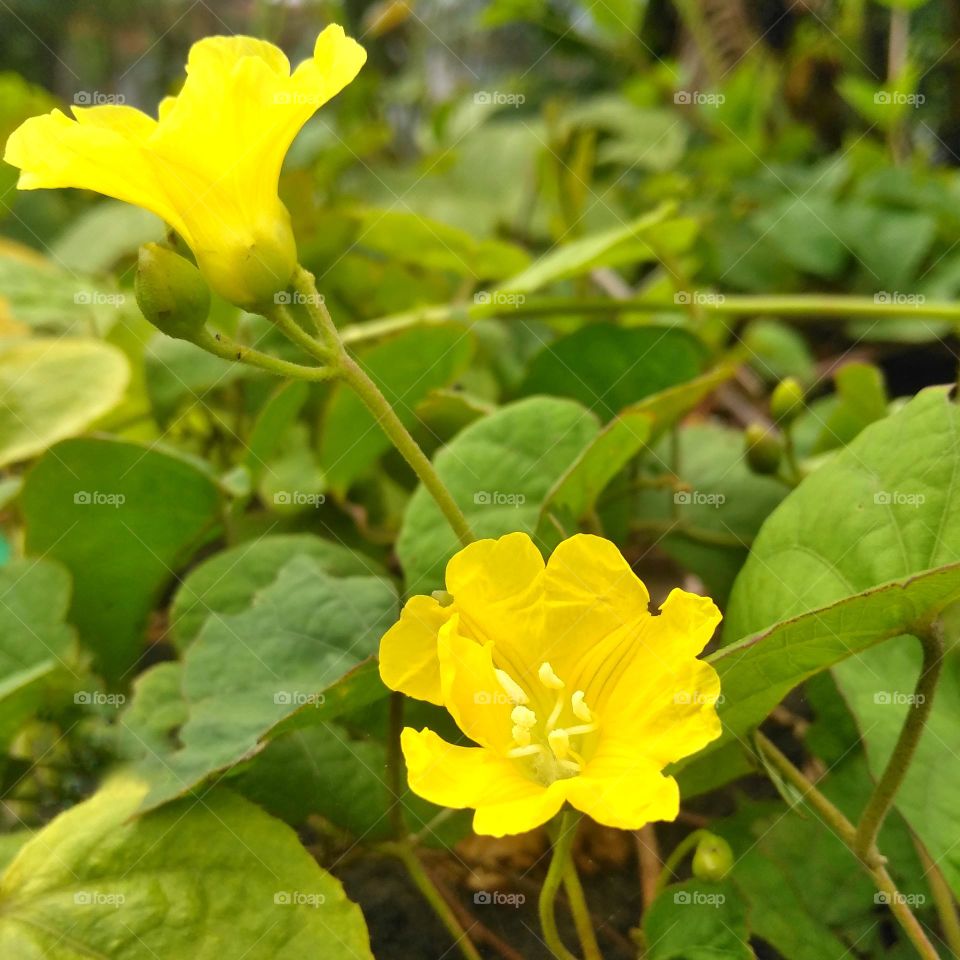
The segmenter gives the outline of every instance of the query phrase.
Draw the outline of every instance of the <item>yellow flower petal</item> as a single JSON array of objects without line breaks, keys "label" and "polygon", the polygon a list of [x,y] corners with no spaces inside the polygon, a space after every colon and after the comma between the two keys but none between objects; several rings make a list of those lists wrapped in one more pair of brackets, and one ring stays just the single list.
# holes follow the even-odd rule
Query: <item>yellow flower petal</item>
[{"label": "yellow flower petal", "polygon": [[462,747],[449,744],[431,731],[407,728],[402,732],[401,743],[408,770],[409,785],[414,792],[436,804],[457,809],[475,808],[474,831],[481,834],[497,836],[526,832],[548,821],[563,805],[568,781],[558,781],[547,788],[521,775],[514,764],[487,749]]},{"label": "yellow flower petal", "polygon": [[404,606],[399,620],[382,638],[379,652],[380,674],[386,686],[414,698],[428,701],[438,705],[442,704],[439,663],[437,649],[439,631],[454,612],[453,606],[442,607],[433,597],[413,596]]},{"label": "yellow flower petal", "polygon": [[659,820],[674,820],[679,812],[679,790],[674,779],[663,775],[655,763],[637,756],[636,743],[632,750],[620,749],[618,745],[599,753],[593,757],[582,775],[566,781],[568,798],[571,804],[601,824],[621,829],[637,829],[647,823]]},{"label": "yellow flower petal", "polygon": [[21,170],[18,187],[25,190],[69,187],[91,190],[150,210],[179,230],[183,229],[183,224],[143,153],[143,145],[156,127],[156,121],[131,107],[112,105],[72,109],[77,119],[71,119],[59,110],[27,120],[7,138],[4,160]]},{"label": "yellow flower petal", "polygon": [[497,539],[480,540],[463,549],[450,560],[446,569],[446,586],[461,617],[461,632],[482,643],[493,642],[498,666],[502,666],[521,684],[530,686],[540,664],[528,660],[526,638],[540,635],[543,613],[541,600],[544,562],[540,552],[526,533],[513,533]]},{"label": "yellow flower petal", "polygon": [[482,645],[459,632],[460,614],[456,614],[439,630],[438,651],[443,702],[463,733],[482,746],[494,747],[505,753],[514,745],[512,734],[513,721],[511,715],[514,707],[504,687],[497,678],[493,658],[493,645],[489,643]]}]

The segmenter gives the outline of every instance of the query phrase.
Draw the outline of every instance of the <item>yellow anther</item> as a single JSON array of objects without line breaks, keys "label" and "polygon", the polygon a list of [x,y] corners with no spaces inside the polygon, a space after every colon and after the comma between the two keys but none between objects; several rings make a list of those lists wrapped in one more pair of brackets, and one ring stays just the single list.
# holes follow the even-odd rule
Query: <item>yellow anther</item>
[{"label": "yellow anther", "polygon": [[535,712],[527,707],[522,705],[516,705],[511,713],[511,718],[514,724],[528,730],[533,728],[537,722],[537,718]]},{"label": "yellow anther", "polygon": [[584,702],[585,693],[581,690],[577,690],[571,697],[571,707],[573,712],[576,717],[586,723],[592,722],[593,718],[592,712]]},{"label": "yellow anther", "polygon": [[549,689],[556,690],[563,689],[564,683],[557,675],[549,662],[543,662],[540,666],[538,672],[538,676],[542,684]]},{"label": "yellow anther", "polygon": [[513,726],[512,731],[512,736],[514,741],[518,746],[523,747],[529,746],[531,742],[531,734],[529,729],[518,724]]},{"label": "yellow anther", "polygon": [[529,702],[529,698],[517,682],[504,671],[495,667],[494,672],[497,679],[507,696],[510,702],[517,704],[525,704]]},{"label": "yellow anther", "polygon": [[562,728],[559,728],[549,732],[547,737],[549,746],[555,757],[559,760],[565,759],[570,752],[569,737],[566,730]]}]

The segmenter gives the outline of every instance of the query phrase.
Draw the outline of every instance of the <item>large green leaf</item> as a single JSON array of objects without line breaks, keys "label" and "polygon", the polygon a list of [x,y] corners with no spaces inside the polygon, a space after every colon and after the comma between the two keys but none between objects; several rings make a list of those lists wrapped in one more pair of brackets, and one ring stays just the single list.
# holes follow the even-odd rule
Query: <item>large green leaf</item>
[{"label": "large green leaf", "polygon": [[34,457],[58,441],[80,432],[120,401],[129,380],[129,369],[124,355],[114,347],[97,340],[67,339],[34,339],[7,343],[0,348],[0,466]]},{"label": "large green leaf", "polygon": [[[944,388],[931,388],[922,392],[896,414],[870,426],[820,470],[807,478],[767,521],[736,584],[729,609],[726,637],[737,637],[890,580],[960,560],[960,500],[954,495],[960,470],[960,414]],[[960,849],[955,846],[955,799],[960,791],[960,773],[948,741],[960,699],[949,659],[945,679],[934,705],[931,720],[896,803],[956,889],[960,889]],[[897,722],[905,705],[897,702],[897,694],[908,695],[917,671],[909,650],[895,655],[886,648],[861,653],[834,669],[840,689],[848,697],[863,734],[872,770],[876,776],[886,762]]]},{"label": "large green leaf", "polygon": [[335,960],[373,960],[360,908],[347,900],[338,881],[322,870],[303,848],[291,829],[227,790],[208,793],[201,801],[187,800],[143,817],[134,817],[146,788],[133,780],[115,780],[85,802],[58,817],[22,848],[0,880],[0,955],[19,960],[52,960],[169,958],[271,960],[282,955],[321,956]]},{"label": "large green leaf", "polygon": [[57,680],[70,681],[76,659],[74,631],[64,622],[70,599],[70,577],[63,567],[49,560],[18,560],[0,568],[0,747],[5,747],[21,725],[44,703]]},{"label": "large green leaf", "polygon": [[642,449],[656,442],[667,428],[695,406],[717,386],[731,377],[735,371],[733,367],[721,366],[709,373],[683,384],[668,388],[622,410],[594,439],[555,484],[543,502],[537,537],[546,544],[555,544],[562,536],[561,531],[572,532],[576,522],[595,506],[598,497],[617,473]]},{"label": "large green leaf", "polygon": [[626,407],[653,394],[693,379],[702,372],[704,351],[700,341],[679,327],[648,326],[625,328],[605,323],[589,324],[545,347],[534,359],[521,388],[523,395],[544,394],[572,397],[607,421]]},{"label": "large green leaf", "polygon": [[[515,530],[535,532],[542,502],[550,489],[596,435],[599,427],[594,416],[572,401],[554,398],[537,397],[513,403],[471,424],[436,454],[435,469],[463,510],[477,537],[495,537]],[[397,543],[397,551],[410,593],[428,592],[442,585],[445,564],[458,547],[457,540],[427,490],[421,485],[410,500]]]},{"label": "large green leaf", "polygon": [[79,629],[81,638],[94,652],[98,668],[111,680],[118,681],[138,657],[148,615],[167,584],[203,541],[214,533],[220,521],[221,493],[211,476],[193,462],[155,448],[106,439],[65,440],[46,453],[28,474],[21,497],[26,527],[26,552],[60,560],[73,575],[74,591],[70,619]]},{"label": "large green leaf", "polygon": [[[413,329],[374,347],[361,355],[360,362],[382,391],[401,420],[409,427],[417,421],[416,406],[434,389],[449,385],[468,363],[473,349],[472,336],[462,326],[449,326]],[[353,389],[342,383],[335,386],[324,413],[320,451],[320,459],[331,488],[340,495],[391,446],[389,440]]]},{"label": "large green leaf", "polygon": [[257,752],[271,729],[300,709],[312,712],[314,723],[330,717],[346,706],[340,698],[326,699],[326,690],[377,649],[380,637],[397,617],[396,593],[390,582],[375,576],[331,576],[315,559],[303,554],[288,561],[274,581],[259,592],[241,613],[211,616],[184,655],[181,692],[186,705],[186,718],[176,735],[177,747],[170,752],[155,749],[156,736],[142,737],[148,754],[140,766],[152,783],[147,805],[155,806],[188,791]]},{"label": "large green leaf", "polygon": [[182,649],[193,641],[209,616],[238,613],[247,608],[258,591],[268,586],[275,580],[277,573],[291,558],[302,555],[312,558],[327,574],[336,577],[382,575],[383,570],[374,560],[334,542],[309,534],[276,534],[258,538],[217,553],[192,570],[177,591],[170,609],[170,629],[175,644]]}]

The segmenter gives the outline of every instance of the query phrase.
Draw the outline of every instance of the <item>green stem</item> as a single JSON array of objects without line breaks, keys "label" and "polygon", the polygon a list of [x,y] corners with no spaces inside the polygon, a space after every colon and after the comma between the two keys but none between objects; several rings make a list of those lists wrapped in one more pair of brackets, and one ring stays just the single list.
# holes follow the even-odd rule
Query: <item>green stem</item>
[{"label": "green stem", "polygon": [[708,831],[701,829],[693,831],[681,840],[673,850],[664,863],[659,874],[654,891],[654,896],[659,895],[668,884],[676,869],[688,853],[695,849],[702,838],[708,835]]},{"label": "green stem", "polygon": [[467,960],[482,960],[481,956],[449,905],[437,889],[414,851],[404,843],[397,842],[381,844],[379,849],[397,858],[404,864],[411,879],[432,908],[434,912],[454,939],[457,946]]},{"label": "green stem", "polygon": [[906,775],[933,705],[933,699],[943,663],[944,645],[938,629],[935,625],[920,638],[923,651],[921,671],[915,686],[914,702],[910,706],[895,747],[862,815],[856,833],[854,851],[861,859],[873,846],[898,790]]},{"label": "green stem", "polygon": [[940,921],[942,932],[951,952],[957,960],[960,960],[960,921],[953,893],[941,870],[918,839],[914,840]]},{"label": "green stem", "polygon": [[[339,331],[342,341],[349,345],[380,338],[412,327],[441,325],[453,322],[467,323],[485,318],[540,317],[582,315],[652,314],[683,313],[683,307],[658,297],[642,296],[621,300],[602,298],[528,297],[509,306],[499,302],[437,305],[391,315],[348,326]],[[841,318],[884,318],[939,319],[960,322],[960,304],[933,300],[910,304],[876,301],[873,297],[816,294],[727,296],[719,295],[697,297],[703,315],[746,317],[767,315],[793,319],[827,322]]]},{"label": "green stem", "polygon": [[884,900],[920,956],[926,960],[940,960],[937,952],[910,908],[905,898],[897,889],[885,866],[885,859],[874,846],[864,857],[856,853],[855,846],[857,830],[844,814],[809,781],[769,739],[757,730],[755,736],[757,746],[768,760],[801,794],[858,858],[873,880],[877,888],[884,896]]},{"label": "green stem", "polygon": [[556,960],[577,960],[567,949],[560,938],[556,923],[555,907],[556,896],[567,869],[567,865],[570,860],[573,842],[580,814],[571,809],[566,809],[561,815],[553,848],[551,863],[539,896],[538,908],[541,926],[545,941]]},{"label": "green stem", "polygon": [[336,376],[336,370],[329,366],[311,367],[283,360],[238,343],[222,335],[216,336],[205,330],[193,342],[208,352],[229,361],[240,362],[262,369],[283,377],[312,381],[326,381]]},{"label": "green stem", "polygon": [[603,960],[600,950],[589,909],[574,861],[571,856],[568,861],[563,877],[563,881],[578,937],[585,960]]}]

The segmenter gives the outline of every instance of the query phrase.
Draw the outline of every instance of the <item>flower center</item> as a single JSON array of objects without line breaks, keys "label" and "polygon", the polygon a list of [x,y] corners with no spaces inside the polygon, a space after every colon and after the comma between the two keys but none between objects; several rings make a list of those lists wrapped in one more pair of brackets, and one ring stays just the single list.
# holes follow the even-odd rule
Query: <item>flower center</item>
[{"label": "flower center", "polygon": [[[579,689],[568,695],[565,684],[547,661],[540,665],[537,675],[540,686],[554,695],[554,703],[548,715],[542,720],[530,706],[530,698],[525,690],[505,671],[497,669],[495,673],[498,681],[514,707],[511,713],[513,746],[507,754],[510,758],[528,760],[537,779],[546,784],[580,774],[585,764],[581,751],[583,737],[597,730],[598,724],[594,715],[585,702],[585,693]],[[565,718],[572,722],[562,727],[561,721]]]}]

